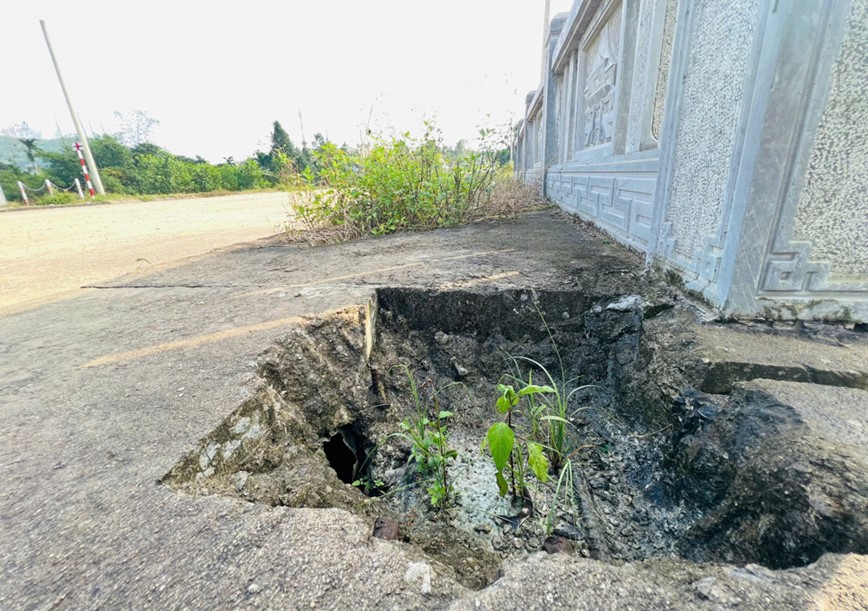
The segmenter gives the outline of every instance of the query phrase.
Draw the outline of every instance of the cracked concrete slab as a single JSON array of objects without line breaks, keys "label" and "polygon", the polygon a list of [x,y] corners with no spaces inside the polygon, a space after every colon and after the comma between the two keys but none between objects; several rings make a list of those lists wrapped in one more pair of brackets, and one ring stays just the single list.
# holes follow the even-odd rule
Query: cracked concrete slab
[{"label": "cracked concrete slab", "polygon": [[731,391],[735,382],[759,378],[777,379],[868,390],[868,341],[864,333],[851,332],[844,328],[829,326],[805,327],[801,325],[774,328],[763,325],[704,325],[696,328],[693,339],[695,356],[703,361],[703,376],[696,384],[700,390],[710,393],[726,393]]},{"label": "cracked concrete slab", "polygon": [[[399,285],[433,288],[472,284],[500,287],[579,288],[598,295],[666,294],[666,289],[649,280],[638,257],[548,211],[508,221],[419,234],[405,234],[314,249],[268,241],[192,260],[186,265],[111,283],[113,290],[95,291],[0,318],[0,523],[0,608],[402,608],[617,608],[628,602],[635,608],[772,608],[811,608],[822,604],[865,604],[864,556],[826,556],[814,566],[789,571],[692,565],[683,561],[654,561],[617,567],[581,558],[541,558],[507,567],[506,576],[481,592],[472,592],[430,569],[412,547],[371,538],[370,525],[341,510],[273,508],[220,497],[189,497],[155,483],[248,395],[257,355],[285,333],[296,318],[366,302],[372,286]],[[747,595],[740,588],[747,582],[759,584]]]}]

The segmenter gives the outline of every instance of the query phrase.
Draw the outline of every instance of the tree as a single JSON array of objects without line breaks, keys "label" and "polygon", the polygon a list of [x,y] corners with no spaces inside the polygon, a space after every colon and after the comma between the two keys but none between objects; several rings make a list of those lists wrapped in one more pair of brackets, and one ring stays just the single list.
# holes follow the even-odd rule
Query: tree
[{"label": "tree", "polygon": [[[270,154],[270,171],[275,174],[285,173],[288,169],[297,172],[301,172],[306,168],[309,163],[309,151],[304,143],[301,151],[295,146],[288,134],[282,126],[279,121],[274,121],[271,139],[272,143]],[[291,166],[286,164],[286,160],[290,162]],[[281,153],[285,158],[280,155]]]},{"label": "tree", "polygon": [[36,144],[36,138],[19,138],[19,140],[26,149],[26,154],[29,161],[33,164],[34,172],[38,174],[39,168],[36,159],[36,154],[40,152],[39,148]]},{"label": "tree", "polygon": [[278,121],[274,121],[271,136],[271,148],[267,154],[259,151],[255,153],[255,162],[266,174],[272,183],[281,183],[292,178],[307,167],[307,158],[311,155],[306,147],[300,151],[295,145],[286,131]]},{"label": "tree", "polygon": [[130,149],[135,159],[142,156],[158,156],[165,153],[165,151],[156,145],[146,142],[138,144]]},{"label": "tree", "polygon": [[34,129],[26,122],[22,122],[7,127],[0,131],[0,135],[7,136],[19,139],[37,139],[41,138],[41,133]]},{"label": "tree", "polygon": [[272,145],[270,153],[273,154],[278,151],[282,152],[288,157],[293,160],[298,156],[298,152],[296,148],[288,134],[278,120],[273,123],[273,129],[271,137]]},{"label": "tree", "polygon": [[42,154],[41,158],[44,162],[45,171],[52,182],[61,186],[71,186],[76,178],[84,179],[81,173],[81,166],[76,154],[71,148],[60,152],[47,152]]},{"label": "tree", "polygon": [[120,131],[116,135],[117,139],[128,146],[132,148],[136,147],[141,144],[149,142],[152,129],[160,124],[159,120],[152,117],[145,111],[141,110],[136,110],[130,113],[122,113],[115,111],[114,115],[120,121],[121,127]]},{"label": "tree", "polygon": [[91,139],[91,146],[94,156],[96,162],[100,168],[121,168],[128,171],[132,169],[133,163],[133,156],[130,149],[113,136],[107,135],[101,135]]}]

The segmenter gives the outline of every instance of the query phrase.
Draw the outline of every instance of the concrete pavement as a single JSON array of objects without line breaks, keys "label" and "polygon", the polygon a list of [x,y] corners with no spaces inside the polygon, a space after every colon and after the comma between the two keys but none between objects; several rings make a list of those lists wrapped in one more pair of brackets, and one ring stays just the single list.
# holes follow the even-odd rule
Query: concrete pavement
[{"label": "concrete pavement", "polygon": [[[630,294],[643,282],[638,258],[614,245],[603,243],[555,213],[541,212],[513,221],[360,241],[316,249],[261,242],[199,258],[128,281],[121,278],[68,299],[0,317],[0,609],[183,608],[406,608],[458,606],[462,608],[589,608],[596,600],[629,601],[637,608],[693,608],[677,602],[692,592],[695,574],[682,567],[672,581],[631,569],[607,572],[601,562],[538,558],[523,567],[510,567],[503,587],[495,584],[477,596],[453,581],[433,574],[429,590],[424,586],[425,559],[412,547],[370,538],[370,525],[340,510],[272,508],[219,497],[185,497],[155,482],[248,395],[257,356],[299,317],[366,301],[372,286],[387,284],[436,287],[473,285],[571,287],[608,294]],[[762,596],[778,595],[804,602],[802,587],[819,591],[845,562],[831,556],[823,568],[762,578],[757,595],[743,594],[741,608],[762,608]],[[720,569],[715,578],[739,580]]]}]

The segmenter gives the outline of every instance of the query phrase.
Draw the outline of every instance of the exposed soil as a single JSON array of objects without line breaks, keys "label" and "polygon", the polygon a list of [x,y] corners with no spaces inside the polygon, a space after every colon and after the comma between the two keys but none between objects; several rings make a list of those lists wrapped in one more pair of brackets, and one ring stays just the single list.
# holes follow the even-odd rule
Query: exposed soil
[{"label": "exposed soil", "polygon": [[[274,506],[343,508],[365,518],[384,538],[398,538],[423,550],[442,571],[476,590],[498,579],[503,559],[543,550],[569,552],[604,561],[626,561],[673,555],[710,561],[732,559],[732,542],[727,530],[714,521],[715,508],[737,481],[738,463],[720,459],[727,452],[711,424],[728,408],[729,398],[690,390],[691,379],[703,379],[702,365],[688,359],[689,345],[681,328],[686,317],[665,298],[650,302],[637,295],[588,294],[567,290],[438,291],[406,288],[380,288],[368,304],[316,319],[294,330],[264,354],[260,362],[261,387],[163,479],[186,493],[227,495]],[[554,469],[547,483],[532,481],[528,519],[517,519],[527,501],[498,494],[493,464],[480,445],[490,424],[500,417],[494,408],[498,385],[510,373],[544,384],[544,371],[512,356],[533,359],[569,390],[576,389],[568,408],[572,490],[557,486],[562,474]],[[449,410],[449,442],[459,453],[448,470],[458,492],[454,507],[433,509],[406,442],[396,435],[403,420],[418,412],[408,375],[412,375],[426,411]],[[793,554],[781,555],[772,537],[751,536],[751,519],[741,525],[738,560],[783,568],[810,563],[826,551],[867,551],[862,530],[850,537],[805,531],[809,541]],[[762,490],[735,497],[756,505],[768,502]],[[696,460],[696,454],[715,450],[714,460]],[[517,416],[515,428],[527,431],[528,422]],[[745,477],[744,486],[762,486],[762,481]],[[846,511],[861,511],[858,503]]]}]

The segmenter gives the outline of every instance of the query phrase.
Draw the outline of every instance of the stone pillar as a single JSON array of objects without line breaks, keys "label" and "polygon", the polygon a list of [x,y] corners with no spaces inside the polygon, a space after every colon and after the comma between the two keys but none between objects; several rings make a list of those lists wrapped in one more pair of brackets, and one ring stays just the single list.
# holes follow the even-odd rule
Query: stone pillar
[{"label": "stone pillar", "polygon": [[559,142],[558,133],[557,100],[559,95],[557,78],[551,68],[553,58],[560,35],[569,15],[565,14],[558,14],[552,20],[549,28],[548,39],[546,43],[545,68],[543,83],[543,149],[540,153],[542,165],[543,192],[546,196],[546,172],[549,167],[558,163],[559,159]]}]

